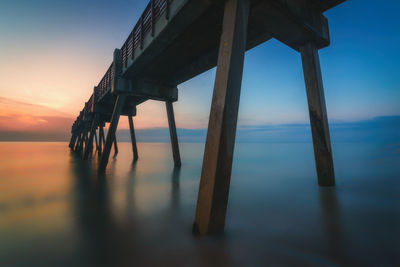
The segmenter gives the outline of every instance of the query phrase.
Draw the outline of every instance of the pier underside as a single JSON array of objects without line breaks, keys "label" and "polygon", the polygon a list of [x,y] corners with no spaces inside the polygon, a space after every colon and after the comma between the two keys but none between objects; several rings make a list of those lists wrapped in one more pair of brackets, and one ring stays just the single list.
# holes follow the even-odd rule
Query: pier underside
[{"label": "pier underside", "polygon": [[[105,172],[112,144],[118,152],[115,136],[120,115],[129,116],[134,158],[138,159],[132,116],[136,115],[137,106],[148,100],[165,101],[170,130],[172,149],[175,166],[181,165],[175,119],[173,109],[173,102],[178,100],[178,85],[216,66],[217,70],[199,191],[194,231],[200,234],[209,234],[222,232],[224,228],[235,140],[244,57],[246,51],[273,38],[277,39],[300,53],[302,59],[314,146],[315,159],[319,186],[334,186],[335,180],[328,122],[322,79],[319,61],[318,50],[330,44],[328,22],[322,12],[339,4],[345,0],[220,0],[216,1],[204,0],[152,0],[122,47],[114,51],[113,62],[98,85],[73,126],[70,147],[83,154],[84,158],[88,158],[93,148],[93,139],[97,140],[97,128],[99,132],[99,143],[96,147],[100,155],[99,173]],[[103,128],[106,122],[111,123],[105,139]]]}]

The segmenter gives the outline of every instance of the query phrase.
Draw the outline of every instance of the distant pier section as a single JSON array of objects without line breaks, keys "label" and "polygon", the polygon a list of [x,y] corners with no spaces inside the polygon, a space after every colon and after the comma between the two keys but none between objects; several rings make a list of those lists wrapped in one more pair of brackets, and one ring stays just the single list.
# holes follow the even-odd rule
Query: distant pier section
[{"label": "distant pier section", "polygon": [[[329,27],[327,20],[323,13],[346,0],[151,0],[134,28],[120,49],[115,49],[112,62],[72,126],[70,148],[81,154],[84,159],[88,159],[96,148],[100,158],[98,172],[105,173],[112,146],[118,154],[116,132],[120,116],[128,116],[131,134],[133,157],[135,161],[139,158],[136,142],[133,119],[140,104],[149,100],[161,101],[165,102],[171,138],[172,151],[175,167],[181,167],[181,161],[173,107],[173,103],[178,100],[178,85],[212,68],[217,67],[199,190],[195,221],[192,231],[202,235],[220,233],[224,229],[234,148],[245,52],[273,38],[278,40],[300,53],[302,61],[313,141],[318,182],[320,186],[334,186],[335,178],[326,107],[318,51],[330,44]],[[109,123],[107,137],[103,128]]]}]

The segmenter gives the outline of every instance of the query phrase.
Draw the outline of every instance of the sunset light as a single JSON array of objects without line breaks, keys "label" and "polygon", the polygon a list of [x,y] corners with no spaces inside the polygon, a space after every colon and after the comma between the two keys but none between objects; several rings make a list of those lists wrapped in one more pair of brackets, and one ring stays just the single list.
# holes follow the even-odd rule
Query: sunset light
[{"label": "sunset light", "polygon": [[145,267],[326,266],[400,266],[400,32],[400,2],[394,0],[16,0],[0,0],[0,267],[110,267],[141,266]]}]

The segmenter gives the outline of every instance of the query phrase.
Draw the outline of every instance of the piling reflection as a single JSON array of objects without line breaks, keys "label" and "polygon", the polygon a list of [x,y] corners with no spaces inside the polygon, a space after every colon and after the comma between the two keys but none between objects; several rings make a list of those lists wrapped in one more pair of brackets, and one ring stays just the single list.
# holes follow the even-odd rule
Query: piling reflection
[{"label": "piling reflection", "polygon": [[[309,178],[315,171],[314,166],[305,164],[312,161],[313,151],[305,145],[266,144],[238,145],[238,156],[241,160],[236,165],[231,183],[230,206],[225,235],[217,237],[194,237],[191,231],[196,205],[203,148],[201,144],[185,144],[180,147],[186,161],[181,169],[174,169],[170,144],[140,144],[141,159],[133,164],[131,143],[121,143],[117,159],[111,159],[105,176],[97,176],[98,156],[86,161],[67,150],[64,143],[0,144],[1,155],[0,180],[0,266],[242,266],[277,265],[292,266],[351,265],[360,266],[377,265],[398,266],[399,243],[397,238],[398,224],[399,167],[392,162],[399,162],[399,153],[387,153],[383,156],[371,155],[375,147],[356,144],[342,146],[341,158],[346,159],[337,163],[339,187],[331,188],[319,188]],[[285,170],[288,154],[297,171]],[[364,164],[378,160],[380,164]],[[298,153],[292,154],[293,146]]]},{"label": "piling reflection", "polygon": [[136,174],[135,176],[136,171],[137,161],[133,161],[131,165],[131,169],[130,169],[128,178],[127,183],[127,194],[126,192],[127,200],[126,198],[128,213],[129,215],[134,214],[134,213],[130,211],[134,211],[135,206],[134,205],[134,189],[136,178]]},{"label": "piling reflection", "polygon": [[323,227],[327,244],[329,249],[329,254],[337,263],[344,262],[345,256],[343,253],[345,250],[344,244],[345,245],[344,235],[342,227],[340,208],[337,191],[336,187],[319,187],[319,197],[321,206],[322,218]]},{"label": "piling reflection", "polygon": [[74,173],[75,182],[74,203],[75,216],[78,229],[84,240],[84,250],[86,253],[86,260],[90,261],[94,264],[99,263],[110,263],[110,236],[114,222],[110,212],[109,201],[109,197],[107,185],[107,177],[103,176],[95,177],[89,161],[72,160],[72,169]]},{"label": "piling reflection", "polygon": [[[174,168],[170,175],[171,192],[170,197],[170,208],[155,215],[156,221],[145,222],[138,214],[135,193],[138,189],[137,178],[137,161],[132,162],[130,170],[125,173],[123,177],[116,177],[115,169],[117,164],[115,160],[111,161],[107,174],[99,175],[89,161],[82,161],[71,153],[71,166],[75,183],[73,206],[77,226],[84,240],[85,262],[96,265],[136,264],[146,257],[148,252],[155,249],[153,245],[148,244],[144,237],[149,228],[156,222],[158,230],[157,238],[159,249],[163,250],[168,244],[164,242],[170,237],[172,232],[182,231],[182,227],[168,227],[176,224],[177,220],[175,216],[179,212],[180,202],[180,168]],[[113,204],[113,198],[124,193],[125,209],[119,213],[115,211]],[[124,190],[120,191],[117,185],[112,185],[115,178],[124,181],[123,186]],[[163,222],[158,218],[164,218]]]},{"label": "piling reflection", "polygon": [[180,180],[181,168],[177,167],[174,167],[171,177],[172,190],[171,199],[171,208],[172,212],[173,212],[179,209],[180,197]]}]

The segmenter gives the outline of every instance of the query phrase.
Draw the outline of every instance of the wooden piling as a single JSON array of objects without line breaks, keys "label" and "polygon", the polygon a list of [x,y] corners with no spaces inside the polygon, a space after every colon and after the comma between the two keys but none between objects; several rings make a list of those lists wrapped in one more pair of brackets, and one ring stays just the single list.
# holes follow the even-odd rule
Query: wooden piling
[{"label": "wooden piling", "polygon": [[126,96],[121,94],[122,95],[118,95],[115,104],[112,116],[111,121],[108,132],[107,131],[107,136],[104,147],[104,150],[102,154],[98,170],[99,173],[104,173],[106,169],[108,162],[111,149],[113,143],[115,138],[115,135],[117,128],[121,112],[125,102]]},{"label": "wooden piling", "polygon": [[99,153],[101,154],[103,150],[103,144],[105,143],[104,140],[104,131],[102,123],[101,124],[99,128]]},{"label": "wooden piling", "polygon": [[328,120],[321,72],[318,51],[317,47],[313,43],[309,43],[300,49],[301,55],[308,102],[314,149],[316,167],[318,178],[318,184],[321,186],[335,186],[335,181],[334,168],[330,138]]},{"label": "wooden piling", "polygon": [[128,116],[129,123],[130,129],[131,141],[132,145],[133,157],[135,161],[138,159],[138,152],[137,147],[135,134],[133,121],[132,116]]},{"label": "wooden piling", "polygon": [[204,157],[196,211],[196,216],[193,229],[194,233],[198,233],[202,235],[219,233],[223,231],[225,223],[225,218],[228,198],[235,139],[240,95],[245,51],[247,38],[247,28],[249,9],[249,0],[226,0],[225,7],[222,33],[220,44],[218,62],[211,109]]},{"label": "wooden piling", "polygon": [[81,134],[78,134],[77,141],[73,150],[76,152],[77,152],[81,142]]},{"label": "wooden piling", "polygon": [[69,145],[69,148],[73,149],[74,148],[77,137],[77,134],[73,133],[75,134],[72,134]]},{"label": "wooden piling", "polygon": [[86,142],[86,127],[84,131],[83,131],[81,140],[80,145],[78,149],[78,153],[82,154],[81,153],[83,152],[84,146]]},{"label": "wooden piling", "polygon": [[97,126],[98,126],[98,114],[95,114],[95,115],[92,122],[89,132],[89,136],[87,141],[84,153],[84,158],[85,160],[88,159],[90,152],[92,152],[93,148],[93,140]]},{"label": "wooden piling", "polygon": [[173,105],[171,101],[166,101],[166,107],[168,120],[169,126],[170,136],[172,149],[174,162],[175,166],[180,167],[181,165],[181,161],[179,147],[176,129],[176,125],[174,116]]},{"label": "wooden piling", "polygon": [[99,145],[97,135],[97,130],[95,130],[95,134],[94,135],[96,147],[96,151],[99,151]]},{"label": "wooden piling", "polygon": [[105,144],[105,140],[104,127],[102,127],[102,134],[103,146]]},{"label": "wooden piling", "polygon": [[118,154],[119,153],[118,148],[116,134],[114,137],[114,148],[115,154]]}]

